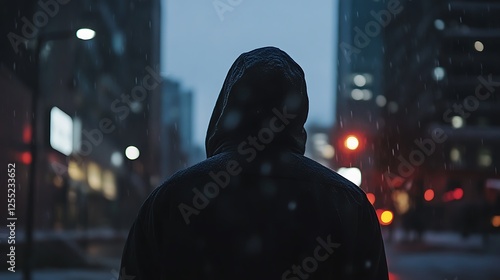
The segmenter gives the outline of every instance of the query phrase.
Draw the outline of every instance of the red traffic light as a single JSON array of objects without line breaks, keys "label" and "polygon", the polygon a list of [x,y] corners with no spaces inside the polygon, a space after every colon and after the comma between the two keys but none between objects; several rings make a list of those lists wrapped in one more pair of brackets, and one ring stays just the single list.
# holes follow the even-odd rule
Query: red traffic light
[{"label": "red traffic light", "polygon": [[31,164],[32,158],[32,156],[30,152],[26,151],[24,152],[23,152],[19,155],[19,159],[23,164],[27,165]]},{"label": "red traffic light", "polygon": [[349,135],[345,138],[344,142],[344,146],[348,149],[352,151],[357,150],[360,144],[360,143],[357,137],[353,135]]}]

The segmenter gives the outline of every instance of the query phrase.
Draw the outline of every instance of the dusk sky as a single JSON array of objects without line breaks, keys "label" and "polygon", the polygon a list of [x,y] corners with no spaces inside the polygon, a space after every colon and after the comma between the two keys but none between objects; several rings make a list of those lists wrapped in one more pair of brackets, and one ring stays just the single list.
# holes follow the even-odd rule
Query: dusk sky
[{"label": "dusk sky", "polygon": [[[265,46],[275,46],[285,51],[304,69],[310,102],[310,111],[307,125],[317,123],[323,125],[332,125],[334,115],[334,86],[336,77],[335,62],[337,39],[337,0],[321,0],[310,2],[299,0],[280,1],[246,0],[191,0],[189,1],[167,1],[162,7],[162,56],[161,65],[162,73],[167,73],[169,77],[180,81],[183,87],[194,91],[194,140],[196,144],[203,145],[209,119],[226,74],[233,62],[241,53]],[[213,3],[219,3],[222,9],[218,12]]]}]

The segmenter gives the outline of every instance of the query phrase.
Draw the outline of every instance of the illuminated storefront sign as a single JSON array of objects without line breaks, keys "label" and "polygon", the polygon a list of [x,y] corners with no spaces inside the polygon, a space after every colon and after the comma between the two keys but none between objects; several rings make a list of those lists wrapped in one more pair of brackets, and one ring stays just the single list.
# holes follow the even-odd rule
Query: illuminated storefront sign
[{"label": "illuminated storefront sign", "polygon": [[73,150],[73,123],[72,118],[57,107],[53,107],[50,112],[50,144],[52,148],[62,153],[67,156],[71,154]]}]

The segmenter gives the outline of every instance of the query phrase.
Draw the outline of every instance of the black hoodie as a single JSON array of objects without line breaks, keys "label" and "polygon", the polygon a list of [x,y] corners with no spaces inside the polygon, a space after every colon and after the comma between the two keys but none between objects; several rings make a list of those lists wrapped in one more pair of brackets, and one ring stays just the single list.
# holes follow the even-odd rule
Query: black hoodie
[{"label": "black hoodie", "polygon": [[302,68],[284,52],[274,47],[266,47],[242,54],[234,63],[228,73],[211,117],[206,139],[207,160],[179,172],[153,191],[142,207],[131,229],[122,257],[120,279],[219,279],[351,279],[356,280],[389,279],[384,249],[377,217],[363,191],[341,176],[304,156],[306,137],[304,126],[308,112],[308,100],[304,75]]}]

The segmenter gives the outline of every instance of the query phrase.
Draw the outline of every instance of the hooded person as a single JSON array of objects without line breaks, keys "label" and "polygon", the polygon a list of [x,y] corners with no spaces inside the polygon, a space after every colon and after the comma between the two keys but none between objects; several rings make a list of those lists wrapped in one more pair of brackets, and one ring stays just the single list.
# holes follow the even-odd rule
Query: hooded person
[{"label": "hooded person", "polygon": [[351,279],[356,280],[389,279],[383,242],[377,217],[364,192],[342,176],[304,156],[306,137],[304,126],[308,112],[308,99],[304,74],[300,66],[284,52],[274,47],[265,47],[240,55],[229,70],[211,117],[206,138],[207,159],[196,165],[178,172],[153,191],[142,206],[129,234],[122,256],[120,279],[148,280],[159,279],[288,279]]}]

